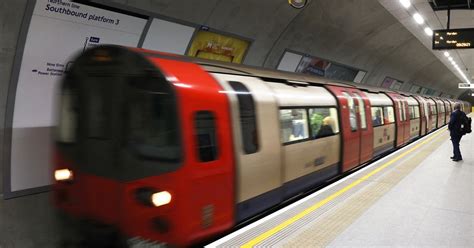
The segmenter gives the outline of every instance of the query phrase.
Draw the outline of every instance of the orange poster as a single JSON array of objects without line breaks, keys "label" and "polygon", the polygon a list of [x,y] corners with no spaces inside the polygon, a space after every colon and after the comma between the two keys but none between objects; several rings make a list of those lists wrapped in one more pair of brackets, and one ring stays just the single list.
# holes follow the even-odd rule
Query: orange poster
[{"label": "orange poster", "polygon": [[223,35],[207,31],[201,30],[195,35],[189,50],[187,54],[189,56],[207,59],[229,62],[236,63],[242,63],[243,58],[249,46],[249,42],[244,40]]}]

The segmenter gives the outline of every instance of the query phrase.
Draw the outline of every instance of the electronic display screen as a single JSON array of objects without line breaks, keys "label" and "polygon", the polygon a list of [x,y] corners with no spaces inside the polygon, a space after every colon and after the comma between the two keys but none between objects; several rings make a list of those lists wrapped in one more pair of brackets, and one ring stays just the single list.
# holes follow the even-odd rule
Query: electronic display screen
[{"label": "electronic display screen", "polygon": [[461,49],[474,48],[474,28],[467,29],[460,29],[438,30],[433,30],[433,40],[432,47],[434,50],[455,49]]}]

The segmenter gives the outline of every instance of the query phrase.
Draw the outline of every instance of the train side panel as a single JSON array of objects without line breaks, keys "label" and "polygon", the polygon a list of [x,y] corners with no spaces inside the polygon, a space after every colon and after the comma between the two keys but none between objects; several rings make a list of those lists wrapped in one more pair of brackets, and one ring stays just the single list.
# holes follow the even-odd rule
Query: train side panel
[{"label": "train side panel", "polygon": [[236,163],[236,220],[240,221],[279,203],[284,198],[281,192],[282,180],[282,168],[280,142],[280,133],[278,127],[279,120],[277,114],[278,108],[276,100],[270,92],[270,88],[260,79],[253,77],[233,75],[218,73],[213,73],[214,77],[218,79],[224,89],[223,94],[227,95],[231,104],[233,134]]}]

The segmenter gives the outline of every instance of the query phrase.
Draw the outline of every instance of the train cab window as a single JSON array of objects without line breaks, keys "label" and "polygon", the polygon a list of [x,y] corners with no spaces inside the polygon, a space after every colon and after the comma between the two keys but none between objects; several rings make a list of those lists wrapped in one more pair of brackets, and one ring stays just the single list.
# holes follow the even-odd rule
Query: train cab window
[{"label": "train cab window", "polygon": [[383,108],[381,107],[371,107],[372,120],[372,124],[374,128],[375,127],[379,126],[384,125]]},{"label": "train cab window", "polygon": [[314,138],[319,138],[333,135],[339,133],[338,118],[337,112],[336,108],[319,107],[317,108],[309,108],[309,115],[311,135]]},{"label": "train cab window", "polygon": [[394,108],[391,106],[385,106],[383,107],[384,119],[384,124],[388,124],[396,122],[395,121],[395,117]]},{"label": "train cab window", "polygon": [[61,100],[61,108],[59,111],[59,121],[57,129],[56,128],[57,141],[63,143],[72,143],[76,142],[76,138],[78,125],[78,117],[79,105],[78,100],[77,89],[73,88],[71,83],[66,83],[61,91],[60,102]]},{"label": "train cab window", "polygon": [[281,135],[282,143],[287,143],[291,142],[305,139],[309,138],[307,113],[306,109],[280,109],[280,115]]},{"label": "train cab window", "polygon": [[107,90],[106,84],[101,83],[92,81],[88,86],[85,96],[86,120],[86,130],[88,138],[97,139],[105,139],[109,136],[110,116],[110,107],[107,100]]},{"label": "train cab window", "polygon": [[151,80],[139,78],[129,81],[127,108],[126,114],[127,118],[128,146],[138,155],[147,159],[158,160],[167,162],[176,163],[181,160],[181,147],[179,129],[175,98],[167,84],[156,83],[155,79]]},{"label": "train cab window", "polygon": [[245,154],[249,154],[256,153],[259,148],[259,144],[257,132],[256,116],[255,109],[255,104],[251,93],[245,85],[239,82],[232,81],[228,82],[235,92],[238,100],[239,108],[241,131],[243,149]]},{"label": "train cab window", "polygon": [[355,104],[353,98],[346,92],[342,92],[342,93],[346,98],[348,102],[349,113],[349,117],[351,129],[352,131],[356,131],[358,129],[356,113]]},{"label": "train cab window", "polygon": [[361,127],[362,129],[366,129],[367,125],[366,120],[365,105],[363,100],[359,94],[355,93],[354,92],[354,96],[357,98],[358,102],[358,106],[360,117],[361,123]]},{"label": "train cab window", "polygon": [[200,111],[195,114],[194,122],[196,131],[197,147],[198,158],[202,162],[207,162],[211,161],[216,160],[218,151],[217,152],[216,132],[215,117],[213,113],[208,111]]}]

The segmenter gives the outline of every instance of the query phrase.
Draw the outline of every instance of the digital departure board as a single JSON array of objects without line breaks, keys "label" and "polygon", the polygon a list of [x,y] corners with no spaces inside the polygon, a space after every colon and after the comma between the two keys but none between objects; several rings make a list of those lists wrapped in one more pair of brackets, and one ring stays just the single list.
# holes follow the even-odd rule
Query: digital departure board
[{"label": "digital departure board", "polygon": [[434,50],[457,49],[461,49],[474,48],[474,28],[467,29],[460,29],[438,30],[433,30],[433,39],[432,47]]}]

